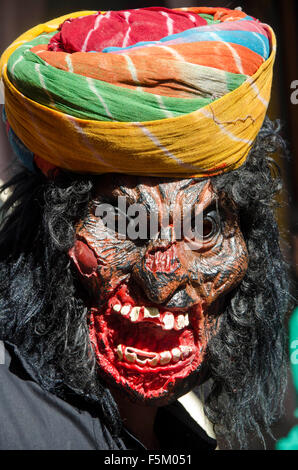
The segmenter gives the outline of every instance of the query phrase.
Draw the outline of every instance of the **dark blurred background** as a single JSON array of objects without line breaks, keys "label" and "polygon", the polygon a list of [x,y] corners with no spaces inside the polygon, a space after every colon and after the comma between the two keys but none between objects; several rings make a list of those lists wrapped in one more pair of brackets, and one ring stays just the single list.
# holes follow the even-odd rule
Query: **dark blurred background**
[{"label": "dark blurred background", "polygon": [[[292,276],[292,293],[297,299],[298,295],[298,120],[298,91],[297,48],[298,4],[297,0],[239,0],[233,1],[205,0],[199,1],[183,0],[151,1],[140,0],[62,0],[0,0],[0,53],[20,34],[39,23],[52,19],[70,12],[82,10],[115,10],[154,6],[164,6],[170,8],[189,6],[218,6],[232,8],[240,6],[248,14],[257,18],[273,27],[277,36],[278,48],[271,102],[268,114],[271,119],[281,119],[283,126],[283,134],[289,144],[290,158],[283,161],[277,158],[282,170],[284,182],[284,191],[280,199],[281,207],[278,212],[278,219],[283,238],[282,246],[285,256],[289,263]],[[294,416],[298,391],[296,392],[294,388],[290,370],[289,371],[289,383],[285,406],[284,417],[273,427],[273,434],[278,439],[287,435],[290,430],[298,421]],[[0,177],[3,181],[9,177],[9,172],[7,168],[11,155],[5,135],[4,126],[0,126]],[[263,447],[253,434],[250,441],[250,449],[256,449]],[[267,449],[275,449],[275,443],[271,437],[266,436]],[[225,447],[225,443],[220,443],[221,448]]]}]

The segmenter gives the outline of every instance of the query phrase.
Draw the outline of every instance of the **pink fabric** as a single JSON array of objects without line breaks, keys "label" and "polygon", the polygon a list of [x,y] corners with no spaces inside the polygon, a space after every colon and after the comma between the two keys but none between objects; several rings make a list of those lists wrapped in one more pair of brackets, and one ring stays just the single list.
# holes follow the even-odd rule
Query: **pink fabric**
[{"label": "pink fabric", "polygon": [[[54,51],[61,51],[70,53],[77,52],[100,51],[106,47],[127,47],[141,41],[156,41],[168,35],[178,33],[194,27],[207,25],[207,21],[195,13],[183,11],[177,11],[159,7],[152,7],[139,9],[118,11],[111,11],[104,14],[99,13],[84,17],[66,20],[60,27],[60,31],[52,38],[49,44],[49,50]],[[131,26],[133,22],[133,29]]]},{"label": "pink fabric", "polygon": [[200,31],[205,32],[212,31],[210,32],[223,31],[246,31],[258,33],[265,35],[269,38],[271,37],[269,30],[267,25],[262,23],[250,20],[245,20],[241,19],[243,20],[224,22],[205,26],[200,29]]}]

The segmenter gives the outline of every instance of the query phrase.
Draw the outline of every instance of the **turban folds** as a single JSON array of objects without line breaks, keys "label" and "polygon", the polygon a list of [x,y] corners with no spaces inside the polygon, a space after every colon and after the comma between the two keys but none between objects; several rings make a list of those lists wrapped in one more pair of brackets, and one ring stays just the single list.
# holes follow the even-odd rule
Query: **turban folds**
[{"label": "turban folds", "polygon": [[8,128],[20,154],[24,148],[37,161],[43,160],[55,166],[82,173],[100,174],[110,172],[141,175],[180,177],[205,177],[236,169],[244,163],[263,122],[270,97],[276,42],[272,29],[240,11],[222,8],[193,7],[173,10],[155,7],[115,12],[76,12],[35,27],[22,35],[4,52],[0,64],[5,93],[5,107]]}]

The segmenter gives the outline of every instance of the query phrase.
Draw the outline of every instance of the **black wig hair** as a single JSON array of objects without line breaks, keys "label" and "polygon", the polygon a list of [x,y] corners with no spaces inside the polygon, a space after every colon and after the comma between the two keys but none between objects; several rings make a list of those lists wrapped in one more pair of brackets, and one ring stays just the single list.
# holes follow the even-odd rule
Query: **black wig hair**
[{"label": "black wig hair", "polygon": [[[0,330],[1,338],[17,346],[34,371],[37,379],[44,388],[62,397],[70,390],[96,406],[108,428],[114,436],[118,436],[121,428],[120,416],[112,396],[96,372],[96,365],[89,338],[86,317],[87,311],[67,253],[74,243],[75,224],[87,214],[87,207],[92,195],[94,177],[65,173],[50,181],[41,174],[35,175],[23,170],[2,188],[12,192],[1,209],[0,254]],[[280,174],[270,155],[279,149],[284,150],[284,142],[279,134],[279,124],[273,124],[267,117],[245,164],[235,171],[212,178],[213,187],[219,192],[223,191],[238,204],[241,227],[249,253],[248,271],[239,286],[227,296],[219,333],[209,342],[208,355],[212,386],[205,402],[205,410],[217,433],[229,440],[237,437],[243,446],[248,432],[255,430],[261,436],[260,428],[268,430],[281,411],[282,398],[286,387],[286,367],[285,334],[283,319],[288,307],[287,270],[280,251],[278,230],[274,215],[274,198],[281,188]]]}]

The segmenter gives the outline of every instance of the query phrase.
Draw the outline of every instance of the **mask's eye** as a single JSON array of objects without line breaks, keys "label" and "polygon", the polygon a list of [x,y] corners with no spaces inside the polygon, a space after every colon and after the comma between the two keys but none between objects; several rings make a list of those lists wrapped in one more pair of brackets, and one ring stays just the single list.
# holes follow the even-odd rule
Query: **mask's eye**
[{"label": "mask's eye", "polygon": [[216,210],[211,210],[213,211],[209,211],[206,215],[204,212],[203,219],[203,225],[202,234],[204,241],[208,241],[217,236],[220,230],[220,220],[219,215]]},{"label": "mask's eye", "polygon": [[206,209],[205,209],[203,213],[198,211],[197,215],[193,215],[191,224],[192,226],[192,249],[201,251],[208,250],[215,244],[221,231],[221,220],[219,211],[215,204],[213,204]]}]

